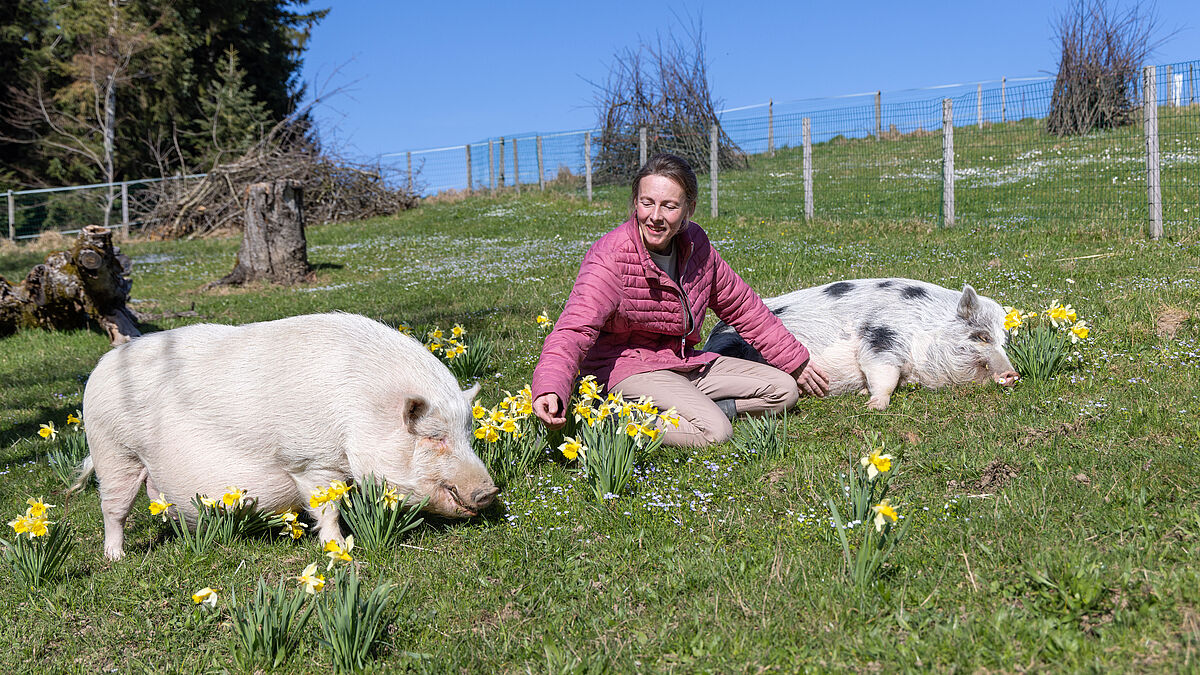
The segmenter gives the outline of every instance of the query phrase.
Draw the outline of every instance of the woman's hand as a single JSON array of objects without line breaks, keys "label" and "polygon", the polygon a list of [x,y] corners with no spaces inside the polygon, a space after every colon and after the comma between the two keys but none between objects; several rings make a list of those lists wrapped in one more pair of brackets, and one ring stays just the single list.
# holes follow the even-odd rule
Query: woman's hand
[{"label": "woman's hand", "polygon": [[821,369],[810,361],[798,373],[794,373],[800,392],[807,395],[822,397],[828,392],[829,386],[829,378]]},{"label": "woman's hand", "polygon": [[558,429],[565,425],[566,419],[559,397],[554,393],[545,393],[534,399],[532,406],[535,414],[544,425],[551,429]]}]

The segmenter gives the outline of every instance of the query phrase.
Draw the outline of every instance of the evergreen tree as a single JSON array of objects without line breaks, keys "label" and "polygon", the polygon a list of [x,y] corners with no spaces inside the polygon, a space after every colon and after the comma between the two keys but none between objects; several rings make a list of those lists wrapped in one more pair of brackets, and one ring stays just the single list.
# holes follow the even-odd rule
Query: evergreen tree
[{"label": "evergreen tree", "polygon": [[217,79],[208,86],[200,102],[199,135],[204,136],[202,147],[208,149],[200,158],[200,170],[207,170],[218,163],[239,156],[251,147],[271,123],[264,102],[256,100],[254,87],[245,85],[246,72],[240,67],[237,51],[232,46],[226,49],[223,67],[217,72]]}]

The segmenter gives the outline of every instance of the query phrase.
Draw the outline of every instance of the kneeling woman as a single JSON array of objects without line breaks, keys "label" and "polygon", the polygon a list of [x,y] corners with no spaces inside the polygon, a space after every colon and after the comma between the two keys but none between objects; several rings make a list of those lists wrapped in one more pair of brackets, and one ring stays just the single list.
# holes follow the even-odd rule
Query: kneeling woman
[{"label": "kneeling woman", "polygon": [[[718,254],[701,228],[688,220],[695,210],[698,190],[696,176],[685,160],[668,154],[655,154],[633,179],[630,218],[596,242],[586,254],[563,313],[546,339],[532,379],[533,410],[550,429],[565,424],[566,406],[576,374],[593,375],[609,390],[622,392],[625,397],[649,396],[660,409],[675,407],[681,419],[677,429],[668,425],[662,432],[666,445],[701,446],[728,440],[732,434],[731,420],[739,413],[779,412],[794,405],[800,392],[821,397],[828,390],[827,376],[809,362],[808,351]],[[706,309],[711,308],[721,320],[734,327],[771,365],[696,350]]]}]

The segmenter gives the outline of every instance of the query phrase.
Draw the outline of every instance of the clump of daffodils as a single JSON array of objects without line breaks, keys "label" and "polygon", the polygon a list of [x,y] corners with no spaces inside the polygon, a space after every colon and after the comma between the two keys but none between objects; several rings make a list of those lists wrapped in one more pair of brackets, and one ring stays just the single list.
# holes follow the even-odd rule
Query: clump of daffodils
[{"label": "clump of daffodils", "polygon": [[[900,524],[902,517],[886,496],[889,485],[895,474],[894,461],[877,434],[867,434],[867,453],[852,465],[849,477],[851,484],[843,489],[850,498],[850,513],[854,518],[848,523],[842,519],[841,511],[833,499],[825,498],[843,551],[847,572],[858,587],[864,588],[873,583],[896,546],[906,536],[911,520]],[[851,552],[849,533],[857,527],[862,533],[855,552]]]},{"label": "clump of daffodils", "polygon": [[68,414],[64,428],[57,428],[52,420],[40,425],[38,435],[47,442],[46,460],[54,475],[67,487],[71,487],[76,479],[75,473],[78,466],[88,454],[86,439],[79,411]]},{"label": "clump of daffodils", "polygon": [[526,476],[537,462],[546,456],[545,430],[533,414],[531,389],[527,386],[514,394],[506,391],[504,399],[493,407],[487,408],[477,401],[473,404],[472,413],[475,423],[473,446],[477,454],[486,464],[493,479],[501,486]]},{"label": "clump of daffodils", "polygon": [[[204,554],[216,543],[227,545],[239,538],[254,537],[265,534],[282,524],[282,514],[261,513],[257,508],[258,500],[249,496],[246,490],[230,485],[221,496],[216,498],[203,494],[196,494],[191,501],[196,514],[194,525],[190,527],[184,518],[171,517],[170,509],[176,506],[163,494],[151,501],[149,508],[151,515],[160,517],[169,524],[176,535],[194,554]],[[294,527],[302,527],[301,523]]]},{"label": "clump of daffodils", "polygon": [[338,509],[342,519],[354,533],[348,542],[356,541],[366,549],[378,551],[392,546],[407,532],[420,525],[424,519],[416,517],[428,500],[419,501],[399,492],[395,487],[371,474],[356,483],[351,494],[343,493]]},{"label": "clump of daffodils", "polygon": [[641,397],[635,400],[625,399],[620,392],[611,392],[606,396],[600,392],[598,383],[592,375],[581,380],[572,410],[577,434],[566,437],[559,449],[568,460],[578,460],[598,501],[603,503],[606,495],[619,495],[632,475],[634,458],[637,453],[650,453],[658,449],[662,442],[661,433],[669,425],[677,428],[680,419],[673,408],[661,412],[649,398]]},{"label": "clump of daffodils", "polygon": [[437,326],[426,331],[417,332],[405,323],[398,326],[398,331],[415,338],[423,333],[423,344],[431,353],[439,358],[458,379],[476,378],[483,375],[495,346],[489,342],[476,340],[468,344],[466,337],[467,331],[461,324],[455,323],[447,333]]},{"label": "clump of daffodils", "polygon": [[550,331],[553,327],[554,323],[548,316],[547,312],[544,311],[536,316],[535,321],[539,329],[543,331]]},{"label": "clump of daffodils", "polygon": [[1018,373],[1024,378],[1046,380],[1072,365],[1078,365],[1082,360],[1082,353],[1077,349],[1088,340],[1091,328],[1086,321],[1079,318],[1075,309],[1069,304],[1063,304],[1056,299],[1040,312],[1031,312],[1005,305],[1004,327],[1008,335],[1007,353]]},{"label": "clump of daffodils", "polygon": [[26,499],[27,508],[23,514],[7,522],[15,536],[11,542],[0,537],[0,545],[3,549],[3,557],[13,568],[18,577],[28,586],[36,586],[59,575],[63,565],[73,546],[70,529],[65,523],[50,521],[48,512],[56,506],[45,503],[41,497]]}]

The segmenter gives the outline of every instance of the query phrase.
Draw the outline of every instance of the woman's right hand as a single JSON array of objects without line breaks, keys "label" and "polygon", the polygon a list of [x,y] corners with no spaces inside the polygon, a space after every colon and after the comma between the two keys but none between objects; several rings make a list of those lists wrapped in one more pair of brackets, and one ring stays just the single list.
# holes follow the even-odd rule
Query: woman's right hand
[{"label": "woman's right hand", "polygon": [[566,420],[564,411],[558,396],[554,393],[545,393],[535,398],[532,405],[534,413],[543,424],[551,429],[558,429],[565,425]]}]

